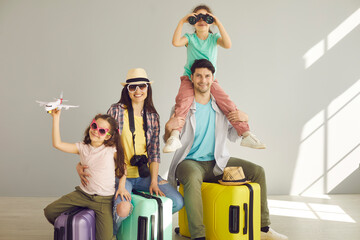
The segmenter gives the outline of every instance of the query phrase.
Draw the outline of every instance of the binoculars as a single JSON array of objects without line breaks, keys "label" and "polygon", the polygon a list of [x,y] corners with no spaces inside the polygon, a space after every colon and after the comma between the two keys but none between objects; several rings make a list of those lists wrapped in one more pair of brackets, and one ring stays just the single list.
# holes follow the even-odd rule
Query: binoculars
[{"label": "binoculars", "polygon": [[214,22],[214,18],[208,14],[205,15],[200,13],[200,14],[194,16],[190,16],[188,19],[188,22],[192,25],[196,24],[201,18],[208,24],[212,24]]}]

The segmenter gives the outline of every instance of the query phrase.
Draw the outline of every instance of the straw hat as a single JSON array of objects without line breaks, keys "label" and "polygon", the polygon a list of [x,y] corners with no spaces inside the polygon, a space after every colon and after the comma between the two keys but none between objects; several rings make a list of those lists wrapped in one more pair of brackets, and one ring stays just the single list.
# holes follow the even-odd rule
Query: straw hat
[{"label": "straw hat", "polygon": [[129,70],[126,77],[126,82],[124,82],[120,83],[124,86],[128,84],[133,84],[148,83],[150,84],[154,82],[150,81],[149,80],[147,74],[145,70],[141,68],[135,68]]},{"label": "straw hat", "polygon": [[243,171],[242,167],[225,167],[224,172],[222,179],[223,180],[219,180],[219,183],[223,185],[228,185],[232,186],[241,185],[247,183],[251,182],[250,181],[246,181],[245,175]]}]

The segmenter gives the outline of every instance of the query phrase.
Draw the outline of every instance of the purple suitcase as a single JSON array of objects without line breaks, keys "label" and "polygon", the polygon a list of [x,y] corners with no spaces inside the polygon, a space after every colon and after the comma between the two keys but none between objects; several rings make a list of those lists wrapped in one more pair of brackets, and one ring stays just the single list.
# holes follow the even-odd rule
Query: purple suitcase
[{"label": "purple suitcase", "polygon": [[89,240],[95,240],[95,215],[94,211],[86,208],[73,208],[63,213],[58,217],[56,219],[54,225],[54,240],[80,240],[84,239]]}]

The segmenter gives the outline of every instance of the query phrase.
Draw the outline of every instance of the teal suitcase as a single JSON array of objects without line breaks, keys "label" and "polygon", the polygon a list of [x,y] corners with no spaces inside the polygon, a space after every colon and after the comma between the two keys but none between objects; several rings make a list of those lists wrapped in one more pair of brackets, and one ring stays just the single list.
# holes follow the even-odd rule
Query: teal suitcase
[{"label": "teal suitcase", "polygon": [[150,194],[133,190],[133,194],[131,196],[131,201],[134,207],[131,215],[126,219],[122,223],[117,234],[117,240],[172,240],[172,201],[171,199]]}]

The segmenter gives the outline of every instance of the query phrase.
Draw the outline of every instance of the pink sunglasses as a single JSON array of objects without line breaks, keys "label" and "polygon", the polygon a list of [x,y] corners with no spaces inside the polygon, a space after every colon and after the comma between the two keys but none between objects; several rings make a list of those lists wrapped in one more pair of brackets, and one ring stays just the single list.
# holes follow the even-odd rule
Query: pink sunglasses
[{"label": "pink sunglasses", "polygon": [[95,119],[94,118],[90,126],[90,128],[93,130],[97,130],[100,136],[109,135],[111,135],[107,132],[111,131],[109,129],[99,128],[97,124]]}]

